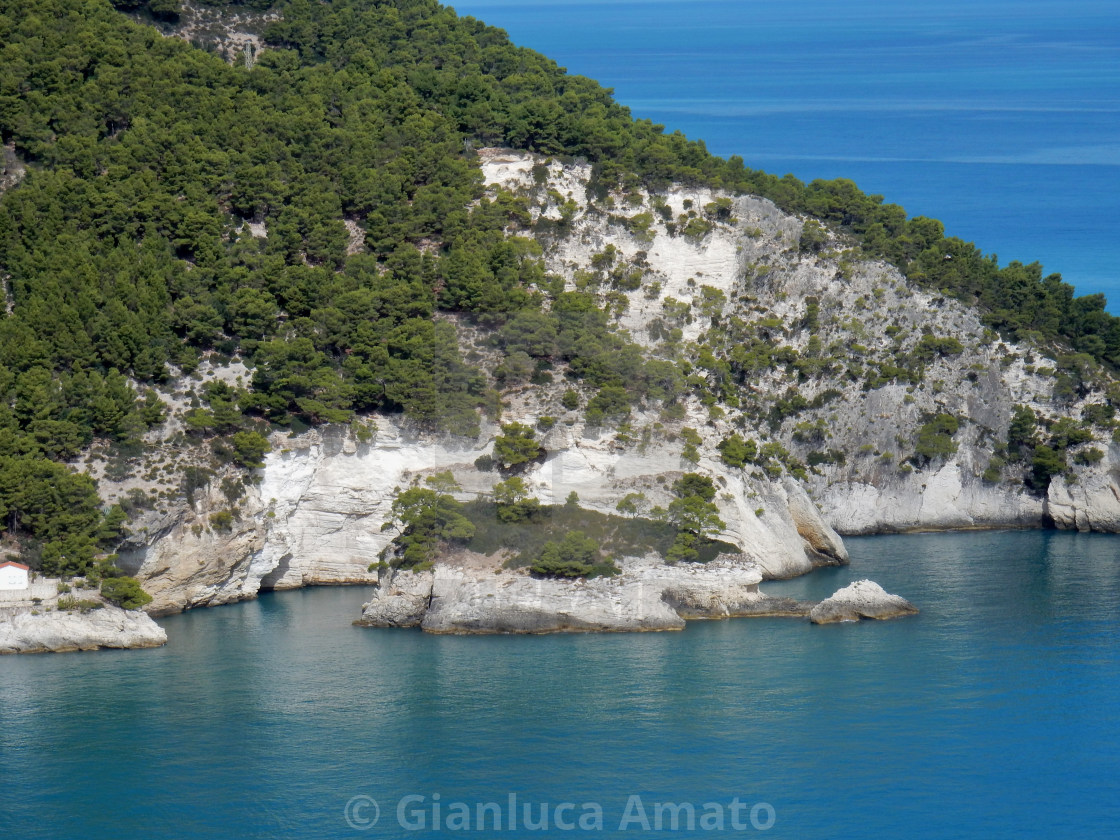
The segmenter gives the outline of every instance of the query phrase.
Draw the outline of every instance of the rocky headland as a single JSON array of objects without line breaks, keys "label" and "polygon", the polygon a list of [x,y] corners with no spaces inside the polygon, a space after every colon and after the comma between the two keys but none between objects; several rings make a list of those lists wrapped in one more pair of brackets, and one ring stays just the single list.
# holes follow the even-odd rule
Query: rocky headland
[{"label": "rocky headland", "polygon": [[0,654],[56,652],[69,652],[83,650],[159,647],[167,642],[166,632],[146,613],[140,610],[126,610],[112,604],[100,596],[96,588],[81,588],[76,580],[66,585],[61,593],[59,579],[37,577],[25,590],[0,590]]},{"label": "rocky headland", "polygon": [[27,607],[23,608],[0,607],[0,654],[86,651],[101,649],[122,649],[159,647],[167,643],[166,631],[141,610],[126,610],[110,605],[86,611],[61,611]]},{"label": "rocky headland", "polygon": [[[688,393],[670,417],[656,403],[635,405],[624,423],[594,424],[561,402],[569,383],[504,386],[502,419],[536,426],[544,453],[522,476],[541,504],[558,504],[575,492],[582,507],[610,514],[626,494],[641,493],[649,509],[669,503],[668,485],[684,472],[700,472],[716,480],[723,541],[734,544],[765,578],[785,578],[848,559],[840,535],[988,527],[1049,527],[1120,531],[1120,449],[1102,429],[1070,450],[1068,469],[1041,491],[1024,483],[1024,468],[995,457],[1016,406],[1028,407],[1045,427],[1063,417],[1078,417],[1107,402],[1101,389],[1087,388],[1059,397],[1055,362],[1038,349],[1002,341],[965,305],[914,286],[889,264],[862,258],[831,233],[825,248],[810,251],[798,246],[807,220],[784,213],[767,200],[679,186],[592,201],[588,186],[592,168],[504,150],[481,150],[480,162],[486,183],[528,197],[534,220],[556,223],[537,227],[546,269],[571,289],[587,283],[594,266],[608,263],[641,277],[640,286],[612,291],[617,326],[653,356],[696,360],[729,315],[756,320],[768,346],[791,361],[768,363],[742,386],[744,410],[725,410]],[[478,458],[492,454],[499,424],[486,421],[475,439],[433,435],[396,416],[381,415],[354,426],[325,426],[298,434],[274,433],[264,467],[220,527],[214,517],[232,509],[216,478],[186,501],[138,516],[119,561],[153,595],[152,614],[243,600],[263,590],[327,584],[376,584],[378,562],[391,536],[381,531],[397,492],[439,472],[452,471],[461,501],[485,497],[502,476],[477,468]],[[735,432],[756,440],[771,455],[737,467],[720,457],[719,444]],[[957,429],[934,454],[921,455],[917,443],[930,416],[952,415]],[[664,607],[652,605],[603,623],[675,623]],[[461,339],[482,358],[495,354],[486,337],[460,322]],[[923,359],[913,381],[888,375],[891,364]],[[231,379],[247,372],[236,364],[229,369],[203,367],[194,377]],[[101,480],[102,493],[111,502],[132,486]],[[590,582],[577,591],[594,601],[610,583]],[[700,218],[699,234],[684,235],[681,224]],[[858,372],[881,371],[879,381],[852,379]],[[166,439],[183,428],[173,417],[163,433]],[[560,621],[530,613],[524,623]],[[720,205],[727,212],[707,216],[702,208]],[[437,572],[451,587],[455,572]]]},{"label": "rocky headland", "polygon": [[722,555],[710,563],[666,565],[659,557],[624,558],[617,576],[580,580],[534,577],[522,569],[506,569],[499,558],[458,551],[424,571],[396,571],[386,575],[354,624],[367,627],[416,627],[435,634],[536,634],[566,632],[632,632],[682,630],[688,620],[752,617],[807,617],[815,624],[871,618],[885,619],[919,612],[903,598],[889,594],[867,579],[851,584],[819,604],[772,596],[759,590],[764,577],[757,565],[742,556]]}]

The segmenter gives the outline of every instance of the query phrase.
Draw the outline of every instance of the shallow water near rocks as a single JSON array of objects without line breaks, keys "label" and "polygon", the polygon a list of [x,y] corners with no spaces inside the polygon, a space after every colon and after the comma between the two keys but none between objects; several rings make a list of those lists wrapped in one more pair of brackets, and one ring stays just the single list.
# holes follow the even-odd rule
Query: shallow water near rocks
[{"label": "shallow water near rocks", "polygon": [[[655,802],[694,803],[698,821],[690,832],[684,815],[674,832],[666,812],[660,834],[700,838],[704,802],[718,805],[730,834],[733,815],[753,834],[750,806],[770,837],[904,836],[925,838],[1105,836],[1120,818],[1120,757],[1113,746],[1120,731],[1120,537],[1049,532],[981,532],[849,539],[853,565],[763,587],[774,594],[819,598],[865,576],[920,606],[921,615],[897,620],[816,627],[796,618],[692,622],[683,633],[513,637],[436,637],[415,631],[355,629],[365,588],[330,588],[265,595],[261,600],[163,618],[171,641],[160,650],[0,658],[0,773],[0,836],[15,838],[217,837],[447,837],[449,804],[461,800],[472,807],[470,836],[493,836],[492,817],[477,831],[475,803],[496,802],[508,821],[510,792],[550,818],[548,831],[501,829],[509,835],[643,837],[640,820],[619,829],[632,795],[639,797],[654,830]],[[563,831],[556,826],[556,804],[566,801],[601,805],[602,829]],[[378,800],[381,819],[365,831],[373,808],[358,796]]]}]

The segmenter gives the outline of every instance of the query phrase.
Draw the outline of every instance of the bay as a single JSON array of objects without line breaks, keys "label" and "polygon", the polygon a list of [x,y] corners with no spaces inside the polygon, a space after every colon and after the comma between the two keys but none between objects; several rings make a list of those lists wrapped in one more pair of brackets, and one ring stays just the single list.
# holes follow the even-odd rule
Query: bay
[{"label": "bay", "polygon": [[988,0],[938,3],[807,0],[631,0],[623,2],[464,0],[455,9],[507,30],[516,43],[542,51],[573,72],[599,80],[636,114],[703,141],[716,155],[741,155],[748,166],[809,179],[845,177],[916,214],[942,219],[949,234],[971,241],[1002,260],[1040,261],[1047,272],[1058,272],[1082,294],[1105,292],[1111,312],[1120,312],[1120,241],[1114,226],[1120,211],[1120,6],[1100,0]]},{"label": "bay", "polygon": [[[1120,730],[1120,564],[1115,536],[1050,532],[983,532],[849,539],[852,565],[766,586],[798,597],[821,597],[854,579],[869,577],[920,605],[920,615],[895,621],[815,627],[792,618],[694,622],[682,633],[513,637],[436,637],[410,631],[352,628],[366,591],[359,587],[267,594],[261,600],[165,618],[170,644],[158,650],[0,658],[0,836],[16,838],[223,837],[263,838],[446,837],[449,803],[493,803],[548,804],[549,831],[502,831],[512,835],[644,837],[638,824],[618,830],[631,795],[641,798],[652,824],[654,802],[717,803],[730,824],[732,801],[762,808],[755,815],[770,837],[811,838],[870,836],[928,838],[1109,836],[1120,817],[1120,756],[1113,747]],[[555,805],[565,801],[602,805],[602,831],[568,833],[555,827]],[[409,795],[422,797],[423,829],[406,801],[403,827],[396,806]],[[698,827],[660,833],[682,837],[711,836]],[[365,831],[373,806],[359,796],[377,800],[381,819]],[[494,836],[473,825],[467,836]]]}]

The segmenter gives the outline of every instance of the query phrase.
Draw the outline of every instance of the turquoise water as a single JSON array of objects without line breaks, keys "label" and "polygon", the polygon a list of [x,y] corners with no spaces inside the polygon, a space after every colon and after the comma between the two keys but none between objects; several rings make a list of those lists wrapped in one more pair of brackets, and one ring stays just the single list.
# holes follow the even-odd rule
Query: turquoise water
[{"label": "turquoise water", "polygon": [[1041,261],[1047,271],[1058,271],[1082,293],[1106,292],[1112,312],[1120,312],[1120,239],[1114,229],[1120,210],[1120,6],[1113,0],[951,0],[939,3],[814,0],[630,0],[623,2],[464,0],[455,9],[506,29],[515,42],[544,52],[570,70],[599,80],[636,114],[705,141],[717,155],[740,154],[749,166],[804,179],[846,177],[917,214],[941,218],[948,231],[1008,260]]},{"label": "turquoise water", "polygon": [[[654,802],[718,803],[729,833],[733,798],[746,807],[737,814],[750,834],[811,840],[812,838],[1114,837],[1120,823],[1120,538],[1049,531],[874,537],[848,540],[854,562],[770,589],[800,596],[820,596],[865,575],[918,603],[922,614],[899,621],[814,627],[798,619],[693,622],[683,633],[552,637],[432,637],[413,631],[352,628],[364,589],[321,589],[264,596],[258,601],[164,618],[170,643],[161,650],[0,658],[0,838],[284,838],[494,836],[494,831],[448,832],[445,804],[495,802],[508,809],[509,793],[521,803],[599,802],[603,830],[502,831],[506,836],[644,837],[652,832]],[[409,830],[397,821],[396,806],[404,796],[424,796],[426,830]],[[630,796],[638,796],[652,824],[646,833],[637,821],[618,831]],[[361,828],[372,816],[372,807],[356,796],[377,799],[382,814],[376,826]],[[720,832],[667,829],[660,836],[703,837]],[[432,800],[440,794],[440,831],[432,831]]]},{"label": "turquoise water", "polygon": [[[350,627],[367,592],[360,588],[294,592],[163,619],[171,641],[162,650],[0,658],[0,838],[303,838],[495,836],[707,837],[713,830],[643,831],[637,818],[619,828],[634,795],[653,821],[656,802],[716,803],[730,834],[735,818],[752,834],[779,838],[1117,837],[1120,813],[1120,537],[1038,531],[851,538],[852,565],[769,586],[770,591],[821,598],[853,579],[870,577],[921,606],[921,615],[894,622],[822,627],[781,619],[696,623],[680,634],[458,638]],[[766,169],[810,178],[846,176],[917,213],[932,215],[1002,259],[1040,259],[1086,292],[1104,290],[1120,302],[1120,244],[1113,230],[1120,205],[1120,12],[1114,2],[915,3],[737,2],[518,3],[477,1],[457,5],[611,87],[635,111]],[[497,803],[506,821],[510,793],[518,796],[518,830],[448,831],[450,802]],[[558,802],[599,803],[603,826],[565,831],[556,825]],[[522,819],[526,802],[535,820],[546,803],[551,829],[530,832]],[[398,821],[396,807],[406,796],[423,796],[424,827],[417,830],[416,801]]]}]

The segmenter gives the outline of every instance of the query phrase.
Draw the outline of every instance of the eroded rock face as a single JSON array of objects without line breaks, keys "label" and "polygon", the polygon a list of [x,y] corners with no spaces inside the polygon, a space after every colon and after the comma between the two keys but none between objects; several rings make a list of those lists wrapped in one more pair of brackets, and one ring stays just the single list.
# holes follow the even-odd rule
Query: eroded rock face
[{"label": "eroded rock face", "polygon": [[869,580],[860,580],[846,586],[812,608],[809,614],[811,622],[815,624],[823,624],[864,619],[885,619],[918,613],[918,609],[902,597],[887,593],[877,584]]},{"label": "eroded rock face", "polygon": [[[826,250],[810,253],[799,247],[803,219],[784,213],[766,199],[677,186],[656,193],[640,190],[610,196],[610,202],[588,200],[589,166],[561,163],[510,150],[486,149],[479,151],[484,179],[527,198],[531,212],[540,219],[560,220],[562,201],[570,202],[564,232],[541,235],[547,269],[571,287],[598,260],[641,271],[642,287],[611,292],[625,301],[615,307],[619,324],[639,343],[662,353],[666,326],[680,331],[676,344],[704,343],[732,317],[761,326],[768,342],[794,350],[815,373],[774,364],[758,370],[742,385],[743,404],[760,404],[762,415],[793,391],[807,403],[770,428],[748,419],[744,435],[777,441],[802,463],[817,465],[804,484],[831,527],[843,534],[993,527],[1040,527],[1052,521],[1060,527],[1120,531],[1120,507],[1107,483],[1094,481],[1102,468],[1069,461],[1081,484],[1075,489],[1060,481],[1048,498],[1024,491],[1022,463],[1003,466],[995,480],[985,479],[996,442],[1004,440],[1015,406],[1025,406],[1047,423],[1063,416],[1081,419],[1085,407],[1105,401],[1102,388],[1068,403],[1054,399],[1056,363],[1036,348],[1000,340],[982,323],[978,311],[908,281],[893,265],[852,256],[848,244],[834,239]],[[911,461],[921,425],[943,412],[960,420],[952,455],[924,463]],[[1111,432],[1099,427],[1083,451],[1109,445]],[[712,423],[724,435],[734,429],[734,410]],[[921,348],[924,335],[949,342],[938,349]],[[875,373],[910,366],[920,357],[919,373]],[[712,201],[726,204],[725,215],[709,213]],[[710,420],[691,416],[689,424],[701,430]],[[705,296],[724,303],[706,307]],[[698,234],[686,235],[690,219]]]},{"label": "eroded rock face", "polygon": [[[372,441],[359,444],[346,428],[325,428],[294,437],[276,434],[259,483],[240,501],[240,516],[223,531],[212,526],[210,514],[229,505],[215,486],[200,492],[190,513],[150,544],[121,553],[121,563],[156,598],[148,611],[158,614],[252,598],[262,589],[286,589],[309,585],[376,583],[379,555],[395,532],[382,530],[397,490],[437,473],[450,470],[462,488],[459,497],[463,502],[489,493],[502,475],[477,470],[474,460],[492,452],[497,426],[489,425],[478,439],[442,438],[418,434],[393,419],[381,417]],[[721,491],[716,501],[727,527],[719,537],[738,546],[766,577],[783,578],[805,573],[818,565],[847,562],[844,545],[796,482],[758,479],[706,457],[697,466],[680,458],[680,441],[642,448],[619,446],[612,435],[576,423],[558,426],[542,438],[548,456],[522,474],[533,494],[546,504],[564,502],[571,492],[577,493],[581,507],[612,515],[624,494],[643,492],[647,507],[670,505],[672,480],[693,469],[713,476]],[[523,422],[536,422],[533,414],[519,414]]]},{"label": "eroded rock face", "polygon": [[64,652],[105,648],[144,648],[161,646],[167,642],[167,633],[144,612],[127,611],[111,605],[85,613],[65,611],[48,611],[35,614],[30,610],[13,611],[0,616],[0,654],[19,653]]},{"label": "eroded rock face", "polygon": [[958,460],[953,459],[931,474],[885,478],[880,484],[844,481],[816,487],[815,494],[823,515],[841,533],[850,535],[929,530],[945,530],[992,527],[1038,527],[1043,523],[1046,511],[1045,499],[1029,494],[1021,487],[1016,490],[984,482],[982,478],[965,472]]},{"label": "eroded rock face", "polygon": [[1063,476],[1054,476],[1048,489],[1046,511],[1056,527],[1069,530],[1090,531],[1120,532],[1120,466],[1114,465],[1117,447],[1113,444],[1103,460],[1095,468],[1081,472],[1076,483],[1071,483]]},{"label": "eroded rock face", "polygon": [[379,627],[420,627],[432,600],[435,574],[432,570],[419,571],[401,570],[385,577],[373,591],[371,600],[363,605],[362,617],[354,623],[364,626]]},{"label": "eroded rock face", "polygon": [[427,632],[463,634],[613,631],[617,632],[683,630],[686,619],[717,618],[757,615],[806,615],[808,605],[765,595],[757,590],[763,576],[757,566],[745,557],[724,555],[708,564],[665,565],[659,558],[628,558],[622,561],[620,576],[585,580],[534,579],[523,571],[503,570],[496,559],[461,553],[424,573],[398,572],[384,582],[365,606],[357,624],[373,627],[420,626]]}]

